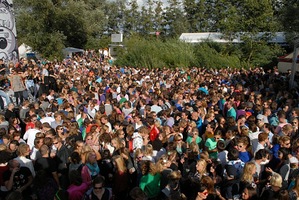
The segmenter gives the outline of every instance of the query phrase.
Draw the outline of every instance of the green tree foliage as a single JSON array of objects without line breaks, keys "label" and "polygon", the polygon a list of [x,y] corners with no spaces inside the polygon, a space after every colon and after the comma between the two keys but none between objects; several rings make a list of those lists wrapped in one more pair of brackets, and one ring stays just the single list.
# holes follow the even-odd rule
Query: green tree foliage
[{"label": "green tree foliage", "polygon": [[125,36],[129,37],[131,35],[138,32],[139,30],[139,24],[140,14],[138,10],[139,8],[137,1],[138,0],[132,0],[127,4],[127,8],[125,11],[125,18],[124,29],[123,31]]},{"label": "green tree foliage", "polygon": [[102,34],[105,21],[104,13],[101,9],[100,4],[97,4],[96,1],[87,1],[79,0],[75,1],[71,0],[45,0],[41,1],[31,0],[14,0],[16,10],[17,32],[19,41],[24,42],[33,47],[34,50],[40,53],[43,57],[50,58],[62,58],[62,49],[67,46],[82,48],[94,47],[96,46],[92,41],[97,41]]},{"label": "green tree foliage", "polygon": [[[142,5],[138,5],[137,0],[46,0],[41,1],[33,0],[14,0],[16,14],[18,38],[20,42],[24,42],[31,46],[43,56],[47,58],[56,58],[61,57],[61,49],[67,46],[89,49],[90,48],[96,49],[109,46],[111,33],[124,33],[126,49],[118,58],[120,63],[144,66],[155,67],[172,66],[190,66],[194,65],[214,67],[225,66],[252,66],[265,64],[280,52],[280,48],[267,44],[267,40],[278,30],[284,30],[297,33],[299,24],[297,17],[298,3],[294,0],[173,0],[167,0],[167,6],[163,5],[162,0],[145,0]],[[224,39],[231,41],[239,36],[244,43],[237,45],[231,43],[219,45],[209,43],[205,44],[193,45],[178,42],[178,37],[185,32],[220,32],[224,34]],[[268,32],[262,37],[257,37],[259,32]],[[154,32],[161,32],[161,36],[156,36]]]},{"label": "green tree foliage", "polygon": [[154,7],[153,0],[147,0],[143,6],[141,7],[140,20],[140,33],[144,36],[150,35],[148,34],[151,32],[153,32],[154,28],[154,23],[153,19],[154,15]]},{"label": "green tree foliage", "polygon": [[[150,40],[139,37],[134,37],[126,42],[126,50],[121,53],[116,61],[116,65],[127,66],[134,66],[152,68],[162,68],[166,66],[174,68],[178,67],[182,67],[199,66],[212,68],[229,67],[239,67],[243,66],[242,64],[236,55],[230,56],[222,55],[221,50],[221,46],[214,43],[205,43],[194,45],[178,41],[179,40],[173,39],[167,40],[166,42],[159,40],[154,39]],[[219,52],[216,50],[218,48]]]},{"label": "green tree foliage", "polygon": [[[254,62],[261,57],[260,54],[261,49],[267,49],[268,47],[267,41],[273,36],[272,32],[273,33],[277,31],[279,26],[276,19],[274,15],[274,9],[273,2],[268,0],[247,0],[239,1],[235,0],[231,1],[221,0],[217,0],[217,8],[222,8],[217,12],[219,20],[216,24],[220,32],[224,33],[224,38],[231,41],[234,39],[239,38],[243,41],[242,46],[242,52],[238,56],[249,65],[254,64],[261,63],[259,62]],[[231,51],[231,44],[228,44],[228,50]],[[265,32],[261,38],[260,32]],[[277,52],[275,47],[273,52]]]},{"label": "green tree foliage", "polygon": [[163,29],[163,4],[161,0],[157,0],[155,1],[154,2],[155,6],[154,11],[154,22],[153,20],[154,26],[154,30],[158,32],[161,32]]},{"label": "green tree foliage", "polygon": [[299,1],[295,0],[281,0],[278,5],[276,4],[279,22],[281,23],[282,29],[280,29],[287,32],[287,37],[291,44],[292,42],[293,44],[293,40],[299,37]]},{"label": "green tree foliage", "polygon": [[165,8],[166,12],[162,13],[164,14],[164,33],[171,38],[179,36],[182,33],[187,32],[187,21],[185,17],[184,16],[182,3],[178,0],[168,0],[168,4],[170,4]]},{"label": "green tree foliage", "polygon": [[152,39],[146,39],[143,37],[135,37],[130,39],[125,42],[126,50],[122,52],[122,53],[117,60],[115,64],[124,65],[135,66],[153,68],[163,67],[167,66],[172,67],[176,67],[191,66],[195,63],[195,59],[192,46],[188,44],[177,41],[179,40],[173,39],[168,40],[165,42],[160,40]]},{"label": "green tree foliage", "polygon": [[66,38],[64,45],[79,48],[83,47],[86,44],[87,40],[87,32],[86,23],[84,23],[84,19],[80,15],[81,11],[87,9],[86,5],[83,1],[81,2],[70,1],[67,6],[55,7],[55,21],[53,24],[53,29],[61,31]]},{"label": "green tree foliage", "polygon": [[183,3],[184,9],[186,13],[185,15],[186,21],[187,19],[188,32],[197,32],[199,30],[198,25],[198,14],[200,14],[198,6],[196,2],[196,0],[184,0]]},{"label": "green tree foliage", "polygon": [[55,20],[57,17],[55,6],[59,3],[54,1],[54,3],[50,0],[39,1],[31,0],[15,0],[16,13],[17,23],[17,30],[19,41],[24,42],[30,45],[34,49],[39,52],[43,56],[49,58],[61,58],[61,50],[64,46],[66,39],[65,35],[59,30],[55,29]]}]

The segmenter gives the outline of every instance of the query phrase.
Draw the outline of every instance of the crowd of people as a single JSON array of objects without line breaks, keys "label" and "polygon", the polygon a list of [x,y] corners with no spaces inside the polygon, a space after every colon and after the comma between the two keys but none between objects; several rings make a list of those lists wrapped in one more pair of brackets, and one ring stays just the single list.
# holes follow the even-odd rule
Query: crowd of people
[{"label": "crowd of people", "polygon": [[6,65],[0,60],[0,77],[2,89],[0,93],[0,106],[3,112],[0,116],[0,199],[39,199],[43,200],[120,199],[178,200],[183,199],[197,200],[252,199],[297,199],[299,195],[299,171],[298,167],[299,151],[298,122],[299,118],[299,94],[297,81],[294,88],[289,88],[290,73],[282,74],[276,68],[266,71],[262,68],[242,69],[210,69],[195,67],[183,69],[149,69],[125,66],[121,67],[115,66],[109,58],[96,52],[88,52],[83,55],[76,55],[59,62],[46,62],[23,59],[18,63]]}]

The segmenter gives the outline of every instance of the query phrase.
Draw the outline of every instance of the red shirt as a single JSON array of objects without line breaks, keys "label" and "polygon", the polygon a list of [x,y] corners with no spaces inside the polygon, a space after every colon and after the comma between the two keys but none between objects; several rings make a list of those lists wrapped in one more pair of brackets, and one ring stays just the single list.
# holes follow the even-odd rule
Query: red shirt
[{"label": "red shirt", "polygon": [[34,129],[35,128],[35,124],[32,122],[28,122],[26,125],[26,131],[30,129]]},{"label": "red shirt", "polygon": [[159,133],[159,129],[155,126],[154,125],[150,132],[150,141],[152,141],[152,142],[157,138]]}]

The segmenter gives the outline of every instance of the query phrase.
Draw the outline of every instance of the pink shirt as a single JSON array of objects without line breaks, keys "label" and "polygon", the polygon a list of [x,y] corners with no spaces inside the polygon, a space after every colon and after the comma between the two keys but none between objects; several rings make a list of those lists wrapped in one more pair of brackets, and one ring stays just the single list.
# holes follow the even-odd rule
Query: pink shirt
[{"label": "pink shirt", "polygon": [[69,186],[69,189],[68,187],[67,191],[69,195],[69,199],[76,200],[81,200],[83,197],[85,193],[88,189],[89,188],[87,183],[82,183],[80,186],[74,185],[73,184]]}]

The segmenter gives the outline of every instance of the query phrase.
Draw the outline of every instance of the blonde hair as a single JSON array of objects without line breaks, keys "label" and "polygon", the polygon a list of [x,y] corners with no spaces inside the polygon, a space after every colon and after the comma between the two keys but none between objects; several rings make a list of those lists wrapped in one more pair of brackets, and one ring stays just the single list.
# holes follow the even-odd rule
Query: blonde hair
[{"label": "blonde hair", "polygon": [[83,145],[80,155],[81,155],[81,160],[85,163],[87,159],[87,155],[89,152],[93,152],[93,150],[91,146],[87,145]]},{"label": "blonde hair", "polygon": [[148,145],[144,146],[144,152],[143,150],[144,155],[148,156],[146,155],[148,155],[152,156],[153,154],[153,146],[150,144],[146,144]]},{"label": "blonde hair", "polygon": [[195,122],[194,121],[190,121],[192,122],[189,122],[189,128],[190,126],[193,130],[193,128],[197,128],[197,126]]},{"label": "blonde hair", "polygon": [[113,157],[113,159],[115,162],[117,169],[118,172],[123,173],[121,172],[126,172],[127,170],[127,168],[124,160],[123,157],[119,156],[121,155],[117,155]]},{"label": "blonde hair", "polygon": [[274,172],[272,175],[271,179],[270,180],[270,184],[271,186],[282,187],[282,178],[280,174]]},{"label": "blonde hair", "polygon": [[23,143],[21,144],[20,144],[17,150],[17,155],[20,156],[25,156],[28,151],[28,148],[30,151],[30,148],[28,144]]},{"label": "blonde hair", "polygon": [[137,149],[136,149],[134,154],[134,158],[137,159],[137,157],[141,154],[143,154],[143,151],[139,148]]},{"label": "blonde hair", "polygon": [[117,145],[117,147],[115,147],[116,150],[121,148],[122,146],[123,148],[123,145],[120,139],[121,138],[115,137],[113,139],[112,137],[111,144],[113,140],[114,141],[115,141]]},{"label": "blonde hair", "polygon": [[156,162],[156,166],[157,172],[161,173],[165,168],[165,165],[169,163],[169,161],[167,155],[162,155],[159,159],[157,163]]},{"label": "blonde hair", "polygon": [[291,124],[287,124],[282,127],[282,132],[285,133],[289,134],[290,133],[293,131],[293,128]]},{"label": "blonde hair", "polygon": [[[94,164],[94,163],[91,163],[89,159],[90,155],[95,154],[95,152],[93,151],[88,151],[87,153],[86,151],[85,158],[85,163],[89,163]],[[95,158],[95,163],[97,162]]]},{"label": "blonde hair", "polygon": [[5,121],[5,119],[4,115],[0,115],[0,121],[3,122]]},{"label": "blonde hair", "polygon": [[204,175],[206,172],[207,162],[203,159],[201,159],[197,161],[197,164],[201,164],[203,168],[204,169],[200,172],[199,173],[200,175]]},{"label": "blonde hair", "polygon": [[0,144],[0,151],[5,151],[7,148],[8,147],[4,144]]},{"label": "blonde hair", "polygon": [[291,140],[289,136],[283,136],[279,137],[278,141],[279,139],[279,144],[282,144],[286,142]]},{"label": "blonde hair", "polygon": [[255,163],[251,162],[249,162],[245,164],[243,172],[241,179],[241,181],[247,182],[249,183],[253,182],[253,176],[252,171],[253,173],[254,167],[256,169]]}]

